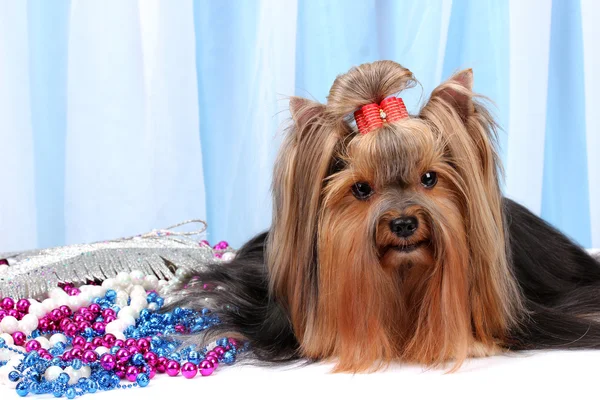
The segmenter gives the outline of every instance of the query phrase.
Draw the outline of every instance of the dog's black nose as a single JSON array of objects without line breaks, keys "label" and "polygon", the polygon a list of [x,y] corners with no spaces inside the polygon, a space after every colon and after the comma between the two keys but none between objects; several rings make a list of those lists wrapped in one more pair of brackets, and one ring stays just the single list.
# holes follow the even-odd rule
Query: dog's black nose
[{"label": "dog's black nose", "polygon": [[417,218],[411,216],[405,217],[407,216],[395,219],[390,222],[390,228],[393,233],[400,237],[405,238],[410,236],[417,230],[418,226],[418,222]]}]

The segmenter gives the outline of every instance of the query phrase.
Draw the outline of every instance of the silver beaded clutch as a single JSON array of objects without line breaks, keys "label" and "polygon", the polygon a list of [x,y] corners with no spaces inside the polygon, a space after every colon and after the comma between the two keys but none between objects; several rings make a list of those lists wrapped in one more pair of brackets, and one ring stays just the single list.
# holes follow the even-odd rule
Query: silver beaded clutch
[{"label": "silver beaded clutch", "polygon": [[[89,244],[73,245],[13,253],[0,253],[0,297],[31,298],[41,296],[61,282],[84,283],[90,281],[103,280],[115,276],[122,271],[140,270],[147,274],[153,274],[162,279],[170,279],[174,274],[176,268],[199,268],[209,262],[218,262],[220,258],[215,258],[215,254],[226,250],[213,250],[210,246],[199,243],[199,236],[206,231],[206,223],[201,220],[190,220],[164,229],[156,230],[137,236]],[[172,229],[191,223],[199,223],[203,227],[199,230],[188,232],[172,231]]]}]

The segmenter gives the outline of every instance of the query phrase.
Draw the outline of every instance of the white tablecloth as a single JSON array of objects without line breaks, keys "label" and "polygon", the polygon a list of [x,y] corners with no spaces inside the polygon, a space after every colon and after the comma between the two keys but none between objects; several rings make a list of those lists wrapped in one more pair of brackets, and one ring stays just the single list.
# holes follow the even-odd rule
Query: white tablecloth
[{"label": "white tablecloth", "polygon": [[[491,399],[600,399],[600,351],[553,351],[545,352],[511,354],[468,361],[458,372],[446,375],[444,370],[425,370],[419,366],[395,365],[384,371],[368,374],[330,374],[331,365],[322,364],[284,369],[280,367],[270,368],[243,365],[220,367],[211,377],[199,377],[189,380],[180,376],[173,378],[162,375],[153,380],[148,387],[97,393],[82,397],[91,400],[130,400],[134,399],[153,400],[222,399],[259,400],[312,399],[397,399],[416,400],[426,398],[446,399],[451,398],[486,400]],[[0,386],[0,400],[13,400],[19,398],[15,391]],[[29,394],[28,398],[38,398]]]}]

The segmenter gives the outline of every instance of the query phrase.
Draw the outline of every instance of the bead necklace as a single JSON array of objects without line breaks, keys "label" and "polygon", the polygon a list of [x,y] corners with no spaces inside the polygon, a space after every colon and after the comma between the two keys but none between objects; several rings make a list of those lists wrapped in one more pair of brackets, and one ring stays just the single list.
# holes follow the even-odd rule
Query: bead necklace
[{"label": "bead necklace", "polygon": [[[220,363],[232,364],[239,353],[247,350],[247,345],[230,338],[222,338],[206,348],[183,347],[176,335],[199,332],[219,323],[219,317],[206,308],[200,311],[177,308],[170,313],[158,314],[165,301],[163,296],[179,283],[181,272],[169,283],[138,271],[120,273],[114,278],[105,280],[101,285],[84,285],[79,288],[66,284],[53,289],[44,301],[22,299],[17,301],[7,298],[1,300],[0,335],[0,382],[15,388],[18,395],[39,394],[52,394],[56,397],[65,396],[70,399],[99,390],[126,389],[137,386],[145,387],[157,373],[165,373],[170,376],[182,375],[186,378],[211,375]],[[230,259],[227,242],[221,242],[214,248],[222,258]],[[120,383],[123,378],[129,383]]]}]

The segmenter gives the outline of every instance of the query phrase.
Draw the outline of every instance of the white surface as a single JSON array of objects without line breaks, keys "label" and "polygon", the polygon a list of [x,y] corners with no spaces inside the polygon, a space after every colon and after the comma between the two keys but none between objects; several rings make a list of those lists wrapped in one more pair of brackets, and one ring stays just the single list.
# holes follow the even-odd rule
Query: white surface
[{"label": "white surface", "polygon": [[[220,367],[214,375],[187,380],[181,376],[174,378],[163,375],[153,380],[148,387],[97,393],[83,397],[92,400],[123,400],[137,398],[146,400],[161,399],[259,399],[263,400],[307,398],[326,399],[375,399],[379,398],[416,400],[425,398],[496,399],[545,398],[569,399],[586,398],[599,399],[600,351],[555,351],[547,352],[511,354],[482,359],[469,360],[458,372],[447,374],[442,370],[425,370],[417,366],[396,365],[383,372],[367,374],[331,374],[331,365],[321,364],[290,369],[243,366]],[[0,386],[0,399],[5,400],[19,399],[15,392]]]}]

